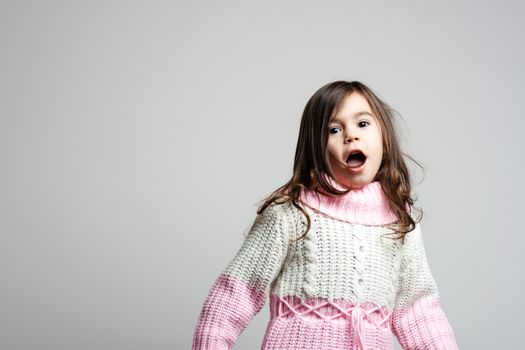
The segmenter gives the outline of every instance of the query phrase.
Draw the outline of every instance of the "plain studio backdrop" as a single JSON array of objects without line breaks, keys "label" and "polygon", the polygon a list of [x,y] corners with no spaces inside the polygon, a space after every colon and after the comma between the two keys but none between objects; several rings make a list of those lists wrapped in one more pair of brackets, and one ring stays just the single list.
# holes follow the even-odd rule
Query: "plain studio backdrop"
[{"label": "plain studio backdrop", "polygon": [[[525,6],[519,1],[364,2],[360,1],[235,1],[3,1],[0,6],[0,281],[0,348],[4,350],[189,349],[199,312],[213,281],[235,254],[255,216],[258,202],[290,178],[301,113],[309,97],[321,86],[333,80],[358,80],[367,84],[397,111],[404,150],[425,168],[424,174],[409,158],[417,204],[423,208],[426,252],[442,298],[442,304],[462,349],[515,349],[523,346],[524,283],[523,182],[525,59]],[[235,349],[259,349],[269,316],[268,302],[236,341]]]}]

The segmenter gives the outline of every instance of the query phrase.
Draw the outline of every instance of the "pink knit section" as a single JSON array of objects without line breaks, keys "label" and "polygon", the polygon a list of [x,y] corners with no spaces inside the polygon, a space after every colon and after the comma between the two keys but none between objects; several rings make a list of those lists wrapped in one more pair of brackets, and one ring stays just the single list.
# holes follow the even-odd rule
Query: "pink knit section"
[{"label": "pink knit section", "polygon": [[441,307],[439,298],[428,298],[426,299],[420,299],[411,304],[411,306],[405,309],[395,309],[392,315],[392,331],[397,337],[400,344],[404,350],[457,350],[458,346],[453,331],[443,310]]},{"label": "pink knit section", "polygon": [[[326,194],[317,192],[313,190],[305,190],[301,192],[300,197],[301,202],[313,209],[323,213],[333,218],[348,222],[366,225],[379,225],[388,224],[396,221],[397,217],[394,212],[390,209],[387,197],[384,192],[380,181],[375,181],[364,185],[364,186],[358,189],[353,189],[346,194],[339,197],[333,197]],[[342,190],[345,189],[332,180],[328,180],[337,189]]]},{"label": "pink knit section", "polygon": [[257,289],[246,282],[231,276],[221,275],[215,281],[205,301],[199,316],[194,335],[192,350],[203,349],[225,350],[231,348],[240,334],[251,321],[254,316],[263,308],[266,298],[265,292]]},{"label": "pink knit section", "polygon": [[266,331],[262,348],[264,350],[291,349],[323,350],[346,349],[366,349],[371,350],[375,349],[388,350],[393,349],[393,335],[391,331],[390,316],[391,312],[385,307],[378,306],[371,302],[365,302],[355,306],[350,300],[340,299],[330,300],[319,297],[309,299],[302,301],[300,297],[292,296],[282,297],[271,293],[270,298],[270,311],[271,319]]}]

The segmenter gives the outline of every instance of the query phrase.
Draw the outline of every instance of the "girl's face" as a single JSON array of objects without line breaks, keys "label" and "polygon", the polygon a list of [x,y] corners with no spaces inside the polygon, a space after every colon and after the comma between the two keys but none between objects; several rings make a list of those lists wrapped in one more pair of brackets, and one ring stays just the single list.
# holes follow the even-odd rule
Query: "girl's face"
[{"label": "girl's face", "polygon": [[[354,92],[344,98],[341,108],[329,124],[328,148],[330,157],[330,162],[334,175],[339,183],[352,188],[359,188],[373,181],[379,169],[383,155],[383,145],[381,128],[366,99],[359,92]],[[361,151],[366,157],[353,156],[349,158],[349,154],[357,150]]]}]

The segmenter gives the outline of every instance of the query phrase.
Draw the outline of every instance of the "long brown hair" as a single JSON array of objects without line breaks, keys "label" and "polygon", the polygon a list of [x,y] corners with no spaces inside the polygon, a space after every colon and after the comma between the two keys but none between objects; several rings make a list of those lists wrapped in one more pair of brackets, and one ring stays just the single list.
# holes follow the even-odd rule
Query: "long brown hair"
[{"label": "long brown hair", "polygon": [[[325,85],[315,92],[306,104],[302,116],[294,160],[292,179],[262,200],[263,204],[257,209],[257,214],[261,213],[273,202],[280,204],[290,202],[306,216],[307,222],[307,229],[299,239],[304,238],[311,226],[311,220],[307,212],[298,204],[301,191],[305,189],[312,190],[319,192],[319,187],[327,194],[337,197],[347,194],[351,189],[340,191],[332,186],[322,174],[327,174],[335,180],[329,161],[329,152],[327,147],[328,137],[327,128],[331,119],[337,112],[341,105],[344,98],[354,92],[360,93],[368,102],[381,127],[383,140],[383,159],[374,180],[380,182],[392,211],[399,219],[394,223],[389,225],[398,239],[403,243],[405,234],[413,230],[416,223],[411,215],[414,202],[411,196],[411,178],[403,156],[407,157],[423,168],[411,157],[402,152],[397,135],[394,123],[394,116],[392,108],[378,97],[372,90],[363,83],[358,81],[335,81]],[[421,220],[423,212],[418,208],[421,214],[417,220]]]}]

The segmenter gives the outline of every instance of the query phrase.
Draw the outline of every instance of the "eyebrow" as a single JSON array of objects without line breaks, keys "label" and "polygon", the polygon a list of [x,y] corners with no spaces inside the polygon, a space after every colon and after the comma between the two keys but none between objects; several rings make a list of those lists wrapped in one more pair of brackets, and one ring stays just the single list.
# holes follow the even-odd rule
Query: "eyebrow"
[{"label": "eyebrow", "polygon": [[[356,112],[353,116],[354,119],[360,116],[364,115],[368,115],[372,117],[375,117],[368,111],[363,110],[363,111]],[[332,123],[333,122],[340,122],[340,120],[336,117],[329,121]]]}]

